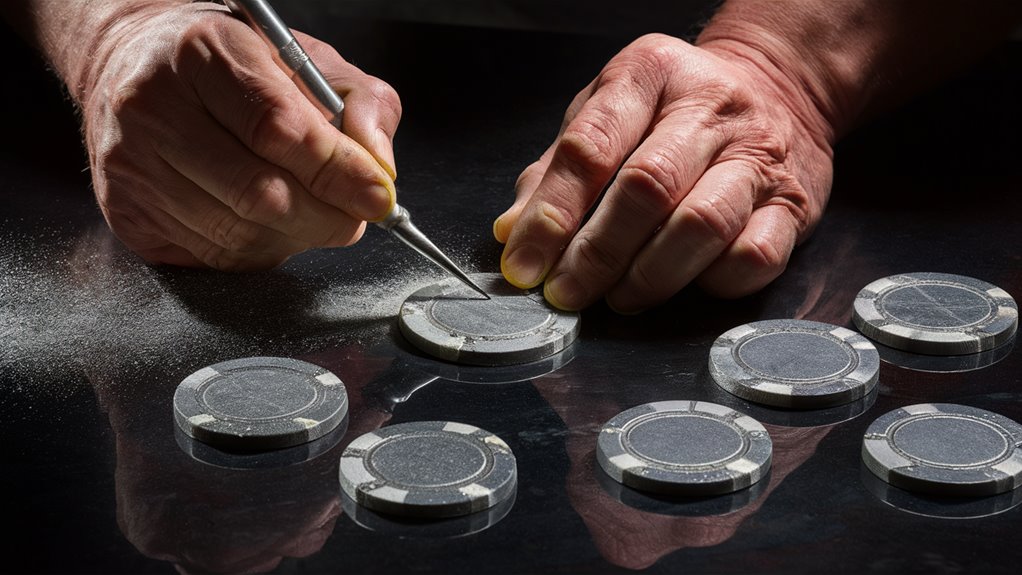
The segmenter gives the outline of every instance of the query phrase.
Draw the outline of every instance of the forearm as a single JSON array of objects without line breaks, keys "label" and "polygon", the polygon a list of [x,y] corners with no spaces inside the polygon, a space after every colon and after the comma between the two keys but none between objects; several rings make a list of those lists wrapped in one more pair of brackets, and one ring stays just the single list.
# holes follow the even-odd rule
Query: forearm
[{"label": "forearm", "polygon": [[822,119],[831,143],[867,118],[948,76],[1005,39],[1022,20],[1022,3],[990,1],[978,7],[976,1],[952,0],[933,2],[920,0],[732,0],[725,3],[696,41],[698,45],[766,72],[792,97],[815,109]]},{"label": "forearm", "polygon": [[21,35],[35,46],[66,85],[71,96],[78,104],[85,102],[90,95],[100,69],[115,38],[134,21],[141,16],[166,10],[170,7],[187,3],[189,0],[98,0],[84,1],[52,0],[11,0],[0,3],[0,12]]}]

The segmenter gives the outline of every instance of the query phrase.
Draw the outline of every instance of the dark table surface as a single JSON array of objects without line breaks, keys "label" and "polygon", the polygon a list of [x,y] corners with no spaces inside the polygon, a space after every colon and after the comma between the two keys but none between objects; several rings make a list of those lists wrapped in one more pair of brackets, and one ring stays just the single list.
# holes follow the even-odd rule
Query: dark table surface
[{"label": "dark table surface", "polygon": [[[862,571],[1014,572],[1022,555],[1017,493],[986,500],[933,501],[883,487],[863,471],[860,449],[863,431],[874,418],[896,407],[923,402],[951,402],[980,407],[1022,421],[1022,353],[905,367],[905,357],[882,364],[878,393],[858,404],[821,413],[769,410],[748,405],[717,390],[707,377],[707,353],[715,337],[737,324],[768,318],[804,318],[848,326],[857,289],[877,278],[897,272],[938,271],[975,276],[1022,297],[1022,182],[1020,163],[1022,49],[1004,46],[966,75],[859,131],[838,148],[833,200],[815,236],[795,251],[787,273],[759,294],[736,301],[715,301],[690,288],[650,314],[621,318],[600,305],[583,312],[581,337],[568,353],[542,365],[497,370],[463,369],[425,359],[403,342],[393,319],[405,296],[442,275],[375,228],[355,247],[304,253],[273,272],[241,275],[147,267],[111,237],[95,205],[71,107],[28,51],[12,45],[7,64],[24,78],[24,89],[3,93],[6,113],[0,182],[0,419],[2,423],[3,571],[18,572],[353,572],[721,572]],[[627,40],[613,37],[389,22],[346,22],[309,18],[292,24],[317,33],[366,70],[390,81],[403,96],[405,115],[396,143],[402,199],[424,230],[472,271],[497,271],[500,248],[491,237],[491,222],[511,201],[514,180],[553,138],[567,102]],[[239,470],[201,462],[178,445],[172,413],[173,390],[186,375],[214,362],[254,355],[294,356],[327,367],[344,380],[352,401],[346,433],[309,461]],[[337,475],[339,453],[354,437],[386,424],[439,419],[475,424],[504,438],[518,458],[519,486],[510,512],[463,525],[358,524],[342,510]],[[594,466],[595,439],[601,424],[621,410],[646,402],[673,399],[711,400],[745,410],[767,425],[774,440],[774,469],[757,488],[708,501],[660,502],[610,485]]]}]

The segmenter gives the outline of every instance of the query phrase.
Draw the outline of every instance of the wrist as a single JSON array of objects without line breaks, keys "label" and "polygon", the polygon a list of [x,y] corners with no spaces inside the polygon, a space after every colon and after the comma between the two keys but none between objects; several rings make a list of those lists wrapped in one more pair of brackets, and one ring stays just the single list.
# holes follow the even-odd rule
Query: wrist
[{"label": "wrist", "polygon": [[831,148],[843,131],[843,115],[831,96],[815,75],[803,69],[806,65],[790,63],[786,48],[779,46],[779,42],[767,36],[758,36],[744,32],[740,34],[730,31],[726,34],[716,32],[705,36],[701,35],[697,45],[749,74],[755,80],[754,85],[785,105],[802,124],[806,131],[810,133],[821,147]]},{"label": "wrist", "polygon": [[727,3],[697,39],[697,45],[763,78],[798,114],[813,132],[821,134],[830,145],[854,126],[862,112],[876,79],[870,76],[877,46],[869,36],[878,27],[862,24],[849,25],[854,15],[833,11],[811,11],[812,3],[763,4],[753,1]]},{"label": "wrist", "polygon": [[[149,37],[149,33],[139,32],[152,21],[163,16],[169,16],[168,12],[190,3],[186,0],[140,0],[129,2],[114,2],[115,6],[106,9],[100,18],[90,19],[92,25],[86,50],[80,51],[80,55],[65,81],[70,94],[79,106],[84,107],[90,102],[104,73],[109,71],[112,62],[126,60],[119,55],[126,50],[138,50],[141,46],[131,46],[131,43]],[[154,31],[163,26],[172,26],[172,16],[169,21],[163,24],[155,24]],[[135,62],[141,63],[145,60],[141,52]]]},{"label": "wrist", "polygon": [[68,2],[64,0],[37,0],[26,2],[24,26],[32,31],[32,40],[65,85],[69,95],[81,107],[87,102],[103,69],[122,40],[145,19],[181,5],[188,4],[188,0],[96,0],[88,2]]}]

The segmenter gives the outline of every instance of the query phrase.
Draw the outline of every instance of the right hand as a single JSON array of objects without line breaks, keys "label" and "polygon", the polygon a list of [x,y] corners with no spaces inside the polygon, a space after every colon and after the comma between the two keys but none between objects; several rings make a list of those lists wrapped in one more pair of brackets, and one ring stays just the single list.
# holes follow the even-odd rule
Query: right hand
[{"label": "right hand", "polygon": [[509,282],[526,290],[545,281],[544,296],[555,308],[582,310],[604,296],[612,308],[623,313],[636,313],[665,301],[694,280],[715,296],[738,297],[760,289],[782,272],[796,243],[806,238],[820,218],[829,195],[832,173],[829,125],[798,84],[791,83],[783,72],[757,65],[755,51],[740,43],[695,46],[676,38],[655,34],[641,37],[616,55],[570,105],[558,137],[542,156],[522,173],[516,185],[516,203],[494,223],[494,236],[506,245],[500,266]]},{"label": "right hand", "polygon": [[345,98],[344,134],[332,126],[291,80],[292,74],[260,36],[218,4],[188,3],[153,13],[135,12],[108,29],[90,66],[91,89],[79,95],[95,191],[101,210],[114,233],[129,247],[149,262],[230,270],[266,269],[309,247],[350,245],[361,237],[366,221],[381,220],[395,204],[393,138],[402,112],[397,94],[389,85],[356,69],[327,44],[302,34],[295,35],[334,88]]}]

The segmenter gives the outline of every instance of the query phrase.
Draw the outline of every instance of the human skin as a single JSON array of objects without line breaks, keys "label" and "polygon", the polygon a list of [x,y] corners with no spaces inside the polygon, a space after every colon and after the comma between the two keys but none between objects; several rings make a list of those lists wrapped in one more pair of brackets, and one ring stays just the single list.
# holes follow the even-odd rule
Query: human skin
[{"label": "human skin", "polygon": [[296,36],[335,89],[347,100],[341,134],[293,84],[290,72],[261,38],[220,4],[179,0],[96,0],[84,3],[61,0],[23,0],[2,4],[3,15],[36,45],[62,80],[80,112],[96,197],[110,228],[129,247],[150,262],[235,270],[269,268],[310,247],[347,245],[360,239],[366,221],[382,219],[395,203],[393,139],[401,114],[400,100],[389,85],[356,69],[326,44],[300,33]]},{"label": "human skin", "polygon": [[[664,35],[644,36],[622,51],[572,103],[555,143],[518,178],[516,203],[493,225],[496,239],[507,243],[500,264],[509,282],[527,289],[545,282],[544,295],[557,307],[580,310],[605,296],[612,308],[630,314],[661,303],[693,280],[715,295],[734,298],[762,288],[783,271],[794,245],[808,237],[823,212],[831,186],[833,143],[856,124],[964,65],[1005,36],[1022,18],[1021,3],[905,0],[729,0],[693,45]],[[66,84],[81,113],[97,200],[111,228],[127,245],[151,262],[233,269],[268,268],[309,247],[347,245],[361,237],[365,220],[380,219],[394,203],[392,138],[401,113],[394,90],[348,64],[329,47],[307,36],[298,36],[346,101],[343,135],[336,132],[290,82],[289,74],[252,32],[217,4],[166,0],[17,0],[0,4],[0,12],[37,45]]]},{"label": "human skin", "polygon": [[543,283],[546,300],[561,309],[582,309],[604,297],[613,310],[632,314],[663,302],[691,282],[720,297],[738,297],[762,288],[783,272],[794,246],[807,238],[821,218],[831,189],[833,144],[852,127],[956,70],[1007,36],[1022,19],[1020,3],[990,1],[978,8],[975,3],[866,0],[732,0],[724,4],[693,45],[665,35],[646,35],[622,50],[570,104],[557,139],[536,162],[525,168],[516,185],[516,201],[494,224],[494,236],[506,245],[500,262],[505,277],[516,286],[529,289]]}]

